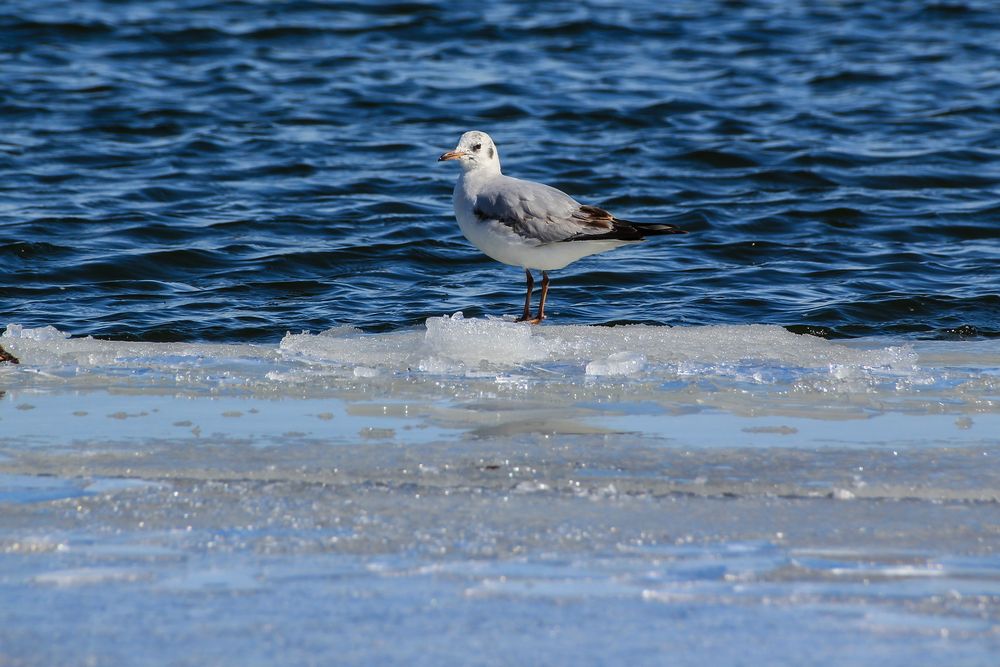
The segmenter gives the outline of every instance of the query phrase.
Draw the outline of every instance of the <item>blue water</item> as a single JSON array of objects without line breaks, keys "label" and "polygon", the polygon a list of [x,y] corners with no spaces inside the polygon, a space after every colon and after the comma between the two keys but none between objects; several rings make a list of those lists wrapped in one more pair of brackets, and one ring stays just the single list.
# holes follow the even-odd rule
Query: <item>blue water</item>
[{"label": "blue water", "polygon": [[993,2],[968,0],[678,2],[427,2],[6,0],[0,14],[0,320],[116,339],[276,341],[288,330],[319,330],[342,323],[387,332],[461,309],[468,316],[520,312],[523,274],[484,257],[460,235],[450,207],[455,165],[434,163],[468,128],[489,131],[498,144],[506,173],[549,183],[631,220],[672,222],[692,232],[583,260],[555,274],[547,313],[556,323],[771,323],[832,337],[888,334],[929,338],[1000,337],[1000,13]]}]

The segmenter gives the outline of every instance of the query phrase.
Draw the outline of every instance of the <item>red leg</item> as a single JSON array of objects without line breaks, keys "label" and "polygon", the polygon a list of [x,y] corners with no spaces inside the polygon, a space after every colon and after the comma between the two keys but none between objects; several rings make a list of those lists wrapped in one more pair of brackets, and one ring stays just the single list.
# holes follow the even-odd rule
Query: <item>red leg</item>
[{"label": "red leg", "polygon": [[549,283],[549,278],[546,271],[542,271],[542,287],[539,308],[537,316],[529,319],[524,319],[532,324],[539,324],[545,318],[544,311]]},{"label": "red leg", "polygon": [[522,317],[517,320],[518,322],[530,320],[530,306],[534,283],[533,278],[529,270],[525,268],[526,282],[527,288],[523,313]]}]

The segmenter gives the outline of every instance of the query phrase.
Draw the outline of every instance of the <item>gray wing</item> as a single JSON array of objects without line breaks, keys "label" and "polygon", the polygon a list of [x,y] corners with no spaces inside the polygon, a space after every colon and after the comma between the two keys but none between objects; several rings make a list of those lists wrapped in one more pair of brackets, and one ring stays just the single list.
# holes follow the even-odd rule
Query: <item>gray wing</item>
[{"label": "gray wing", "polygon": [[615,230],[617,220],[608,212],[596,207],[582,205],[567,194],[547,185],[513,178],[501,175],[491,180],[478,194],[473,202],[475,215],[482,220],[496,220],[527,240],[535,241],[540,244],[573,240],[586,240],[609,237]]}]

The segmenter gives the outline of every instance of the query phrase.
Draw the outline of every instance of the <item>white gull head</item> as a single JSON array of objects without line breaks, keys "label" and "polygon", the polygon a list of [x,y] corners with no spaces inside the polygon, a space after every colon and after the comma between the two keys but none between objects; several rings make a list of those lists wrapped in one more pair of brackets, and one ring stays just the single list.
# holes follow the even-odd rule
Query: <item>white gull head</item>
[{"label": "white gull head", "polygon": [[438,161],[457,160],[465,172],[481,171],[485,174],[500,174],[500,164],[499,155],[493,140],[484,132],[474,130],[463,133],[455,149],[441,155]]}]

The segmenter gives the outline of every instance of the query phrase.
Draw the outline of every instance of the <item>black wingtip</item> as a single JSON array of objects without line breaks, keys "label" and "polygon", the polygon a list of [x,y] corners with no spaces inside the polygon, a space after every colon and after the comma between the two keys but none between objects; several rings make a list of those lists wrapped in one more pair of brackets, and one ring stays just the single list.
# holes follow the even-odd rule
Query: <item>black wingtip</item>
[{"label": "black wingtip", "polygon": [[635,227],[641,231],[645,235],[688,234],[687,230],[679,228],[673,225],[665,224],[634,224]]},{"label": "black wingtip", "polygon": [[668,224],[636,224],[615,219],[613,230],[603,234],[595,234],[581,233],[562,240],[565,241],[592,241],[607,240],[630,241],[640,241],[651,236],[673,234],[687,234],[687,231]]}]

